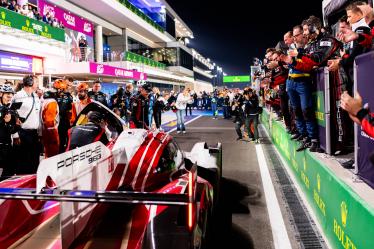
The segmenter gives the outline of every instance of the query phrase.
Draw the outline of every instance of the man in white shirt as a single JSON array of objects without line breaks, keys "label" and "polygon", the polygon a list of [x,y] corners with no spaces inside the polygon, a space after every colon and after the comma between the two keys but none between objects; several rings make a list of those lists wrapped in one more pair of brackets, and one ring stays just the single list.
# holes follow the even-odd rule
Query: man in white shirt
[{"label": "man in white shirt", "polygon": [[39,133],[41,126],[41,120],[40,116],[41,104],[40,100],[35,92],[38,86],[38,81],[36,77],[37,76],[30,75],[23,77],[23,86],[22,90],[16,93],[13,99],[13,103],[23,103],[18,111],[22,123],[20,132],[13,135],[13,142],[16,148],[17,156],[18,154],[16,169],[16,174],[31,174],[35,173],[39,164],[39,159],[41,150],[41,146],[39,140]]}]

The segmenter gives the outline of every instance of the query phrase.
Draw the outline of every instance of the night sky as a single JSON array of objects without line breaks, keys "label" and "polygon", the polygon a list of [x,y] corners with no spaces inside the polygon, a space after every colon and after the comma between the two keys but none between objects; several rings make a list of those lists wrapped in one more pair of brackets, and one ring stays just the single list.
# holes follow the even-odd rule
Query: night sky
[{"label": "night sky", "polygon": [[228,75],[249,75],[249,68],[253,57],[263,57],[264,51],[269,47],[274,47],[279,40],[283,40],[283,34],[292,29],[292,27],[298,24],[311,15],[322,16],[322,1],[318,0],[314,0],[302,1],[298,0],[272,1],[261,0],[253,1],[245,1],[252,7],[244,7],[242,1],[194,0],[166,0],[183,20],[193,30],[195,39],[191,43],[191,47],[199,51],[202,55],[211,59],[224,69]]}]

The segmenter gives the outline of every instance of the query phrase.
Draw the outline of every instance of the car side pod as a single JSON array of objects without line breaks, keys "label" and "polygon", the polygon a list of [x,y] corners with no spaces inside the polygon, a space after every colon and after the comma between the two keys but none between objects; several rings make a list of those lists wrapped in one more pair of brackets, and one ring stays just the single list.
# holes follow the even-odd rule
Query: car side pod
[{"label": "car side pod", "polygon": [[[197,168],[196,164],[192,164],[187,173],[188,177],[188,192],[179,194],[165,193],[121,191],[110,190],[117,189],[121,174],[125,167],[118,162],[113,166],[112,158],[115,156],[101,143],[97,142],[45,160],[38,170],[37,189],[5,188],[0,188],[0,199],[21,200],[53,201],[60,202],[60,220],[61,242],[62,249],[69,248],[79,235],[78,228],[81,232],[87,227],[91,227],[90,221],[93,216],[96,220],[97,216],[86,215],[87,213],[96,214],[101,207],[103,203],[119,203],[169,206],[187,206],[187,221],[188,227],[192,232],[196,226],[196,202]],[[46,188],[46,179],[53,188]],[[54,184],[50,184],[52,180]]]}]

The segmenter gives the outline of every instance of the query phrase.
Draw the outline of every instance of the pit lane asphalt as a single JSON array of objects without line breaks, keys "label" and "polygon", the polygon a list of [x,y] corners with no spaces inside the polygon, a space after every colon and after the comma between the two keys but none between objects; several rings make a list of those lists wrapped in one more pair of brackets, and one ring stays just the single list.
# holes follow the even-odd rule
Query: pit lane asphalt
[{"label": "pit lane asphalt", "polygon": [[[221,190],[222,188],[218,214],[214,221],[213,244],[209,247],[214,248],[242,248],[269,249],[274,248],[273,238],[262,183],[259,166],[256,153],[255,144],[244,141],[236,141],[237,136],[234,127],[234,123],[230,120],[225,120],[221,118],[214,120],[210,117],[204,116],[187,125],[187,134],[176,134],[176,132],[171,133],[183,150],[190,151],[196,142],[205,141],[210,145],[213,145],[220,141],[223,147],[223,176]],[[287,213],[281,199],[277,194],[283,215],[291,242],[293,248],[298,248],[295,238],[292,238],[291,224],[288,224]],[[272,176],[274,185],[277,193],[277,184]]]}]

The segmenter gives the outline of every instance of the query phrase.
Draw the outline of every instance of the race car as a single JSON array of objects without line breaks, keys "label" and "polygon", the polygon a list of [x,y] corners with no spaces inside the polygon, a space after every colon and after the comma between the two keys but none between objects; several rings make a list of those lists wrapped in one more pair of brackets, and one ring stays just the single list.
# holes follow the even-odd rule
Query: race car
[{"label": "race car", "polygon": [[[164,132],[139,129],[126,129],[123,121],[105,106],[97,102],[91,102],[79,115],[75,125],[83,125],[87,120],[87,114],[91,111],[97,111],[104,115],[110,140],[106,145],[96,142],[41,161],[36,175],[14,176],[0,183],[0,248],[132,248],[202,248],[207,245],[209,232],[208,225],[217,204],[222,166],[222,149],[220,144],[210,148],[206,143],[197,143],[190,152],[186,153],[181,150],[171,136]],[[127,219],[119,219],[120,236],[107,236],[113,224],[101,230],[107,210],[114,205],[120,205],[120,216]]]}]

